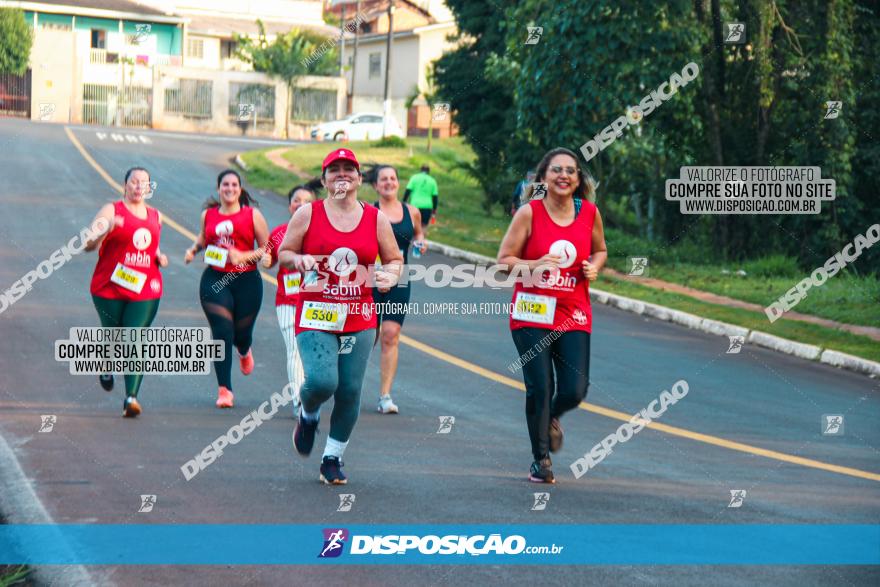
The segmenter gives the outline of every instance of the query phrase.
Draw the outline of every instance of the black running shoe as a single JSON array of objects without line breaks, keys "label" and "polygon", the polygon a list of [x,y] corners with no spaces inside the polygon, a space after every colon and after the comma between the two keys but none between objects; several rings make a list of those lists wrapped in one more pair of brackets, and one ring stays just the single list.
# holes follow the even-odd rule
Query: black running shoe
[{"label": "black running shoe", "polygon": [[343,463],[336,456],[324,456],[320,468],[320,475],[319,479],[322,483],[330,485],[342,485],[347,483],[347,479],[342,470]]},{"label": "black running shoe", "polygon": [[552,418],[550,422],[549,435],[549,449],[551,453],[556,453],[562,448],[564,436],[564,432],[561,426],[561,424],[558,418]]},{"label": "black running shoe", "polygon": [[293,435],[293,443],[296,450],[300,455],[307,456],[312,452],[319,421],[317,420],[311,421],[305,418],[300,413]]},{"label": "black running shoe", "polygon": [[552,463],[549,457],[545,457],[539,461],[534,461],[530,469],[529,481],[537,483],[545,483],[552,484],[556,482],[552,471]]},{"label": "black running shoe", "polygon": [[101,386],[104,390],[109,392],[113,389],[114,385],[114,378],[112,374],[103,374],[99,376],[99,382]]}]

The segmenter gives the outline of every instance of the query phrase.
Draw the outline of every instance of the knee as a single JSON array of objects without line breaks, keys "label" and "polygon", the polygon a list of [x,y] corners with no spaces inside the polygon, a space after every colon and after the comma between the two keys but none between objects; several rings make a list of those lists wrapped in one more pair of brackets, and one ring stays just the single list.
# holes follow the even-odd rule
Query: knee
[{"label": "knee", "polygon": [[385,348],[389,348],[396,347],[399,343],[400,327],[397,323],[391,322],[387,322],[383,325],[380,336],[382,347]]},{"label": "knee", "polygon": [[326,372],[306,373],[302,388],[302,395],[324,401],[328,399],[334,395],[338,382],[337,378],[335,373]]}]

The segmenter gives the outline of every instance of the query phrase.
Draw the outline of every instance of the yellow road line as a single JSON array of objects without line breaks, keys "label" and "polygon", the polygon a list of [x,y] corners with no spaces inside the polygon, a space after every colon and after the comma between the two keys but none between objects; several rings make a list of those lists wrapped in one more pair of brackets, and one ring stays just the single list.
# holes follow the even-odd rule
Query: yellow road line
[{"label": "yellow road line", "polygon": [[[831,464],[765,449],[651,421],[647,426],[658,431],[708,444],[789,463],[875,481],[880,481],[880,475],[862,470]],[[401,334],[400,341],[433,357],[509,387],[525,391],[524,385],[519,381],[499,374],[429,346],[405,335]],[[75,137],[69,128],[65,126],[65,131],[70,140],[90,165],[118,192],[123,192],[123,186],[114,181],[108,173],[92,158]],[[616,420],[629,421],[633,415],[583,402],[578,406],[584,410]],[[188,238],[195,240],[197,236],[163,213],[163,221],[170,227]],[[277,283],[275,278],[260,269],[262,279],[273,285]]]}]

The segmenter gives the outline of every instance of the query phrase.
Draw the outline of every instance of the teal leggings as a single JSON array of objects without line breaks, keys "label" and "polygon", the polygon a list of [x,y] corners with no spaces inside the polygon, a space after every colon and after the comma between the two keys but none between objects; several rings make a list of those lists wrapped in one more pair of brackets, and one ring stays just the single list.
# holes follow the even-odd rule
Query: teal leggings
[{"label": "teal leggings", "polygon": [[[93,295],[92,299],[99,316],[102,327],[147,327],[151,325],[157,313],[160,299],[136,302],[114,299],[101,298]],[[131,374],[124,376],[127,396],[137,397],[142,380],[144,374]]]}]

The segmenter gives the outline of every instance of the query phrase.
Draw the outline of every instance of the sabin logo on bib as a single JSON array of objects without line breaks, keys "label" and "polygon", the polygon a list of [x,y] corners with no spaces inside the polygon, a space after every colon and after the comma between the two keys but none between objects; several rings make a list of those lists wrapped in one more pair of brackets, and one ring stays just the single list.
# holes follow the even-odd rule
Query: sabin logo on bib
[{"label": "sabin logo on bib", "polygon": [[561,268],[568,268],[574,263],[577,253],[576,247],[570,241],[564,240],[558,240],[551,245],[549,253],[560,257],[561,259],[559,266]]},{"label": "sabin logo on bib", "polygon": [[142,251],[149,247],[152,239],[151,234],[149,230],[145,228],[139,228],[134,232],[132,240],[133,244],[138,250]]},{"label": "sabin logo on bib", "polygon": [[219,223],[218,223],[215,230],[218,236],[230,236],[233,232],[233,222],[229,220],[225,220]]},{"label": "sabin logo on bib", "polygon": [[330,270],[341,277],[346,277],[356,270],[358,259],[356,253],[351,249],[347,247],[340,247],[335,250],[327,260],[327,265]]}]

